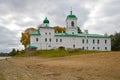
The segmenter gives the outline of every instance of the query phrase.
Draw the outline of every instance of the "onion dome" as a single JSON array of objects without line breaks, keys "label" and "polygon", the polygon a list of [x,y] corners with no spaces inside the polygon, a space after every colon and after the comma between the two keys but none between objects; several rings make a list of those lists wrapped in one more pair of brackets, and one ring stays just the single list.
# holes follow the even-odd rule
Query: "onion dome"
[{"label": "onion dome", "polygon": [[72,18],[77,19],[76,15],[72,14],[72,11],[69,12],[71,13],[67,16],[67,20],[68,18]]},{"label": "onion dome", "polygon": [[44,23],[49,23],[49,20],[46,18],[48,17],[46,17],[43,22]]}]

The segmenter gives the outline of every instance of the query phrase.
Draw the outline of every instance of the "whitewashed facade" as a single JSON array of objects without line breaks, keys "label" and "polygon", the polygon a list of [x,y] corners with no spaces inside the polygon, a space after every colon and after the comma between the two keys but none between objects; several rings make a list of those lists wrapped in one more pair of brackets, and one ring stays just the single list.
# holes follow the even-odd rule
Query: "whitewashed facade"
[{"label": "whitewashed facade", "polygon": [[73,12],[71,11],[70,15],[67,16],[66,21],[66,33],[55,33],[54,28],[49,26],[49,20],[47,18],[44,20],[42,25],[40,26],[39,27],[37,31],[32,33],[30,37],[30,46],[35,47],[39,50],[52,49],[56,49],[60,47],[65,47],[65,49],[77,49],[92,50],[107,51],[111,51],[111,40],[109,36],[107,36],[96,34],[88,34],[87,30],[85,33],[80,34],[78,33],[77,22],[77,17],[71,13]]}]

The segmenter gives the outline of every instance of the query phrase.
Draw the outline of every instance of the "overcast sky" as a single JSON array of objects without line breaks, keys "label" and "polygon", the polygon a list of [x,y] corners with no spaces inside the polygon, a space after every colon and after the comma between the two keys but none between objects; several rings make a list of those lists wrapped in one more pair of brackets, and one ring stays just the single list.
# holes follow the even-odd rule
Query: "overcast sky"
[{"label": "overcast sky", "polygon": [[37,25],[41,24],[46,16],[50,21],[50,26],[56,26],[56,25],[60,26],[65,27],[65,21],[66,17],[70,12],[71,6],[74,14],[78,17],[78,25],[82,30],[87,29],[89,30],[89,33],[102,34],[106,33],[110,34],[114,34],[116,32],[120,32],[120,0],[0,0],[0,52],[9,52],[12,48],[21,49],[23,48],[20,42],[21,31],[22,33],[26,28],[31,27],[36,27],[37,29]]}]

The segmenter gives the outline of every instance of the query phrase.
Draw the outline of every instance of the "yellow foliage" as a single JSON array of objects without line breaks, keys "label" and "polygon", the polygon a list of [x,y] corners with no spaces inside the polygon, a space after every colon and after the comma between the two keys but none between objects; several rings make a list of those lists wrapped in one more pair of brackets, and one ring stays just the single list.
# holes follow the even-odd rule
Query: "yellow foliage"
[{"label": "yellow foliage", "polygon": [[54,27],[55,31],[55,32],[62,33],[62,32],[65,33],[65,28],[64,27],[56,26]]},{"label": "yellow foliage", "polygon": [[24,45],[25,49],[28,47],[26,46],[30,44],[30,34],[35,31],[37,30],[34,28],[28,28],[23,32],[21,33],[22,37],[21,35],[21,40],[19,41],[23,44],[21,45]]}]

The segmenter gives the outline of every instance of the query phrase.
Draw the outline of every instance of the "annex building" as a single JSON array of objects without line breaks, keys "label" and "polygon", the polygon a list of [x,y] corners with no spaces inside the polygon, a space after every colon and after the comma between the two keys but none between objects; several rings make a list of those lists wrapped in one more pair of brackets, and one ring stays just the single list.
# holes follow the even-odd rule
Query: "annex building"
[{"label": "annex building", "polygon": [[46,18],[45,19],[43,22],[43,24],[39,26],[37,30],[31,34],[30,39],[30,44],[29,48],[37,48],[39,50],[58,49],[56,48],[63,47],[66,49],[79,49],[90,50],[107,51],[111,51],[111,41],[110,37],[106,35],[94,34],[89,34],[87,29],[86,31],[85,29],[85,32],[80,34],[81,33],[78,33],[77,23],[77,19],[76,14],[75,16],[72,12],[72,10],[69,15],[66,18],[66,32],[64,33],[59,33],[55,32],[53,27],[50,27],[49,23],[51,22]]}]

